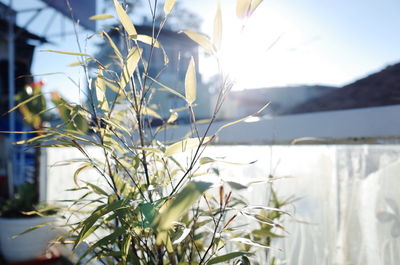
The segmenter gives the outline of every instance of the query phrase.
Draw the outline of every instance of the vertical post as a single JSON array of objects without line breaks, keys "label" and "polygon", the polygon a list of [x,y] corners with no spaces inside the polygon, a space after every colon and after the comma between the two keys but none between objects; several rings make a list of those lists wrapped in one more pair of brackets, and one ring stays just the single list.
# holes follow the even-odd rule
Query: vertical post
[{"label": "vertical post", "polygon": [[39,202],[47,202],[47,196],[48,192],[47,187],[47,169],[48,169],[47,165],[48,159],[48,154],[47,156],[48,149],[44,148],[40,148],[39,151],[40,154],[39,159]]},{"label": "vertical post", "polygon": [[[9,8],[7,16],[8,24],[8,87],[9,85],[8,97],[9,109],[13,108],[15,104],[14,98],[15,92],[15,46],[14,33],[15,15],[12,9],[12,0],[10,0]],[[9,196],[12,197],[14,193],[14,188],[13,181],[15,170],[15,149],[12,144],[15,142],[15,134],[9,134],[9,149],[8,178],[8,182]],[[15,112],[11,112],[9,115],[9,131],[15,131]]]}]

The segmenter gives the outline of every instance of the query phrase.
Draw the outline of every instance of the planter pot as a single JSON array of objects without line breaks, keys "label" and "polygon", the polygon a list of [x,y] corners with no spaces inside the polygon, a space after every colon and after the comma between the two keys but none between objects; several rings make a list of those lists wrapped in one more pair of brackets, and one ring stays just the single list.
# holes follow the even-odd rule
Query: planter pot
[{"label": "planter pot", "polygon": [[0,249],[1,253],[6,260],[6,261],[11,262],[29,260],[33,259],[45,253],[49,243],[49,241],[55,238],[56,234],[51,225],[47,225],[15,238],[11,237],[22,232],[34,226],[45,223],[50,221],[55,222],[55,217],[34,217],[32,218],[0,218]]}]

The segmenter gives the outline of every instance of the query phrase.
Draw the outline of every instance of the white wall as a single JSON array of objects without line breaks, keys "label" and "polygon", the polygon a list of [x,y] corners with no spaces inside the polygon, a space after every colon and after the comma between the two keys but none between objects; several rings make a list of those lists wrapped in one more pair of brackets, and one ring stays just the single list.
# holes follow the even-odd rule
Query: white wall
[{"label": "white wall", "polygon": [[[387,106],[383,107],[365,108],[348,110],[332,111],[313,113],[291,115],[265,118],[256,122],[243,122],[224,129],[219,135],[217,143],[222,144],[285,144],[290,143],[295,139],[307,137],[323,138],[328,141],[345,142],[349,140],[367,138],[382,139],[400,136],[400,106]],[[185,134],[189,131],[189,127],[181,127],[169,131],[167,135],[168,139],[177,139]],[[212,127],[209,133],[214,133],[218,128],[229,122],[217,122]],[[199,125],[199,131],[203,133],[207,125]]]}]

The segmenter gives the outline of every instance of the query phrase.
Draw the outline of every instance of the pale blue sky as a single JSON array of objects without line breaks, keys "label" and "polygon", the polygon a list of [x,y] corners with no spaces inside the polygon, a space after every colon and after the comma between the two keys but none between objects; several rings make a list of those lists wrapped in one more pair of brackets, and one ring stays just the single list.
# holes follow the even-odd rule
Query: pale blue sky
[{"label": "pale blue sky", "polygon": [[[250,86],[298,84],[311,84],[318,83],[336,85],[342,85],[385,67],[386,65],[400,61],[400,0],[354,0],[350,1],[336,0],[265,0],[254,15],[249,26],[255,30],[250,50],[259,50],[247,61],[251,62],[258,61],[257,66],[252,72],[246,74],[246,83],[252,74],[259,77],[254,78]],[[263,48],[268,46],[280,36],[279,40],[269,52],[262,52]],[[234,1],[222,1],[223,4],[232,6],[228,11],[233,14],[234,9],[233,5]],[[204,4],[202,12],[207,13],[207,9]],[[230,37],[232,43],[238,36]],[[216,1],[207,0],[210,4]],[[224,12],[226,18],[228,12]]]},{"label": "pale blue sky", "polygon": [[[310,84],[344,85],[368,74],[381,69],[387,65],[400,61],[400,0],[354,0],[350,1],[340,0],[264,0],[249,23],[244,38],[240,37],[233,29],[235,24],[234,15],[234,0],[221,0],[226,37],[225,36],[226,60],[238,82],[237,89],[279,85]],[[32,70],[36,74],[50,72],[63,72],[78,80],[80,70],[65,66],[76,59],[66,56],[36,52]],[[212,23],[217,0],[183,0],[183,4],[203,17],[202,31],[211,35]],[[44,77],[47,81],[46,90],[56,89],[76,101],[77,89],[73,87],[67,79],[60,77]],[[56,45],[43,45],[36,50],[53,49],[76,51],[76,43],[73,36],[68,36],[63,39],[57,38],[53,40]],[[37,4],[38,0],[14,0],[13,5],[18,9]],[[43,19],[27,28],[40,34],[39,27],[47,20]],[[60,30],[61,18],[53,23],[51,31],[55,32]],[[212,69],[206,60],[202,64],[205,74],[209,75],[206,69]],[[239,49],[243,52],[239,56],[231,51]],[[273,47],[267,51],[268,47],[278,38],[280,38]],[[26,20],[26,15],[20,15],[19,21]],[[94,50],[92,46],[88,45],[89,52]],[[9,0],[0,0],[7,4]]]}]

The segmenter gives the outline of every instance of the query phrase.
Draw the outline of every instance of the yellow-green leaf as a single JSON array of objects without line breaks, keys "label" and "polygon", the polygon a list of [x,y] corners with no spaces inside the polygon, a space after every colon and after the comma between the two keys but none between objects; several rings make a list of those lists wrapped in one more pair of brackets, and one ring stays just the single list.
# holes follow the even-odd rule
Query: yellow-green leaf
[{"label": "yellow-green leaf", "polygon": [[220,3],[218,2],[217,10],[215,15],[214,22],[213,42],[217,50],[219,50],[221,46],[222,36],[222,17]]},{"label": "yellow-green leaf", "polygon": [[237,17],[242,18],[244,18],[250,16],[260,4],[263,0],[237,0],[236,9],[236,11]]},{"label": "yellow-green leaf", "polygon": [[155,39],[150,36],[146,35],[138,34],[140,35],[135,35],[134,39],[136,39],[136,40],[149,45],[152,46],[157,47],[155,48],[160,48],[159,42]]},{"label": "yellow-green leaf", "polygon": [[121,89],[124,89],[127,83],[128,83],[132,76],[136,68],[138,63],[141,56],[141,50],[140,50],[136,48],[132,48],[129,52],[126,63],[124,64],[120,79],[120,85]]},{"label": "yellow-green leaf", "polygon": [[[166,157],[170,156],[183,152],[190,150],[199,146],[201,142],[201,140],[197,138],[190,138],[183,140],[166,147],[165,154]],[[205,137],[203,143],[201,144],[204,144],[210,141],[211,137]]]},{"label": "yellow-green leaf", "polygon": [[243,18],[247,16],[250,9],[251,3],[252,0],[237,0],[236,5],[236,14],[238,18]]},{"label": "yellow-green leaf", "polygon": [[175,4],[176,0],[165,0],[164,7],[164,11],[165,15],[168,15],[172,10]]},{"label": "yellow-green leaf", "polygon": [[253,254],[249,252],[245,252],[239,251],[241,252],[233,252],[223,255],[215,257],[211,259],[207,262],[207,265],[217,264],[219,263],[226,262],[232,259],[243,256],[247,255],[251,255]]},{"label": "yellow-green leaf", "polygon": [[174,221],[178,221],[180,217],[184,215],[193,203],[197,201],[202,194],[211,186],[211,183],[205,182],[190,182],[183,188],[169,204],[161,210],[159,214],[154,221],[153,224],[159,231],[165,231],[169,229]]},{"label": "yellow-green leaf", "polygon": [[114,17],[110,14],[98,14],[100,15],[96,15],[89,17],[89,20],[101,20],[111,18],[112,18]]},{"label": "yellow-green leaf", "polygon": [[[38,140],[44,139],[49,137],[49,135],[45,134],[41,135],[39,135],[35,137],[31,138],[27,140],[24,140],[18,141],[12,144],[14,144],[18,145],[25,144],[37,141]],[[45,133],[45,131],[31,131],[31,133]],[[6,132],[9,133],[20,133],[18,132]],[[1,133],[3,133],[2,131]]]},{"label": "yellow-green leaf", "polygon": [[111,88],[114,92],[118,93],[120,92],[120,88],[119,88],[111,82],[105,79],[103,79],[103,81],[107,87]]},{"label": "yellow-green leaf", "polygon": [[104,34],[106,37],[109,43],[109,44],[114,51],[114,52],[118,58],[122,63],[123,59],[123,58],[121,53],[116,45],[110,36],[104,31],[101,33]]},{"label": "yellow-green leaf", "polygon": [[32,227],[16,235],[13,235],[12,238],[13,239],[22,235],[28,233],[32,231],[48,225],[50,225],[54,222],[52,221],[48,221],[50,222],[46,222]]},{"label": "yellow-green leaf", "polygon": [[252,0],[251,3],[249,14],[250,15],[254,12],[256,8],[260,5],[263,0]]},{"label": "yellow-green leaf", "polygon": [[74,174],[73,178],[75,185],[79,187],[78,180],[78,175],[84,170],[90,169],[91,167],[91,165],[87,163],[88,164],[85,164],[77,169],[74,173]]},{"label": "yellow-green leaf", "polygon": [[164,59],[164,66],[165,66],[169,63],[169,59],[167,54],[165,50],[162,46],[160,46],[162,50]]},{"label": "yellow-green leaf", "polygon": [[196,100],[196,90],[197,85],[196,74],[195,63],[193,57],[191,57],[191,59],[189,63],[185,78],[185,96],[188,103],[191,104]]},{"label": "yellow-green leaf", "polygon": [[270,249],[270,246],[259,243],[258,243],[247,238],[233,238],[229,240],[229,241],[233,242],[237,242],[247,245],[249,245],[262,248]]},{"label": "yellow-green leaf", "polygon": [[86,57],[92,57],[91,55],[83,53],[71,52],[64,51],[52,50],[41,50],[41,52],[49,52],[62,54],[69,55],[83,56]]},{"label": "yellow-green leaf", "polygon": [[104,80],[102,77],[102,71],[99,71],[98,75],[99,75],[96,80],[96,86],[95,84],[96,89],[96,93],[97,99],[100,109],[106,112],[110,111],[109,110],[109,108],[107,100],[105,94],[106,90],[106,86],[105,85]]},{"label": "yellow-green leaf", "polygon": [[121,23],[128,35],[137,35],[136,29],[135,28],[131,20],[123,8],[118,1],[119,0],[114,0],[114,3],[118,17]]},{"label": "yellow-green leaf", "polygon": [[152,109],[146,106],[142,106],[142,113],[145,115],[151,116],[159,119],[162,119],[162,117],[156,112]]},{"label": "yellow-green leaf", "polygon": [[98,186],[94,184],[84,181],[83,182],[91,188],[93,192],[97,193],[96,194],[108,196],[108,193]]},{"label": "yellow-green leaf", "polygon": [[221,130],[225,128],[236,124],[244,121],[247,119],[251,118],[256,115],[260,113],[268,107],[270,103],[268,103],[263,106],[263,107],[253,114],[245,117],[241,119],[228,123],[222,126],[217,130],[216,134],[220,132]]},{"label": "yellow-green leaf", "polygon": [[86,58],[85,60],[81,61],[79,61],[73,62],[67,65],[68,66],[72,66],[70,67],[75,66],[79,66],[83,65],[93,59],[91,58]]},{"label": "yellow-green leaf", "polygon": [[172,123],[176,121],[178,117],[178,113],[176,112],[172,112],[170,116],[167,121],[167,123]]},{"label": "yellow-green leaf", "polygon": [[147,76],[151,81],[160,86],[161,86],[160,91],[165,91],[171,93],[180,98],[184,100],[186,100],[186,98],[178,92],[173,89],[168,87],[165,85],[161,83],[157,80],[151,77],[152,76]]},{"label": "yellow-green leaf", "polygon": [[194,32],[190,30],[183,30],[182,32],[187,35],[187,36],[198,44],[207,51],[214,54],[215,50],[209,38],[206,36],[202,34]]},{"label": "yellow-green leaf", "polygon": [[22,106],[41,96],[42,96],[42,94],[39,94],[35,95],[21,102],[7,112],[8,113],[9,113]]},{"label": "yellow-green leaf", "polygon": [[80,225],[82,228],[74,243],[73,249],[74,248],[75,249],[77,245],[81,242],[98,228],[99,227],[94,224],[98,221],[98,219],[105,215],[109,213],[117,210],[123,208],[126,203],[127,202],[122,200],[118,200],[111,203],[101,206],[96,210],[87,218],[83,221]]}]

